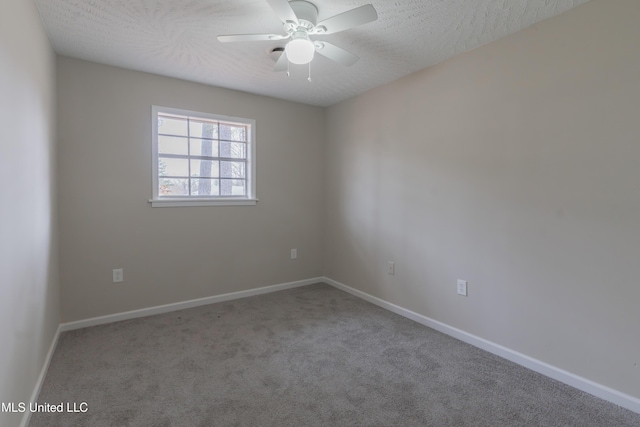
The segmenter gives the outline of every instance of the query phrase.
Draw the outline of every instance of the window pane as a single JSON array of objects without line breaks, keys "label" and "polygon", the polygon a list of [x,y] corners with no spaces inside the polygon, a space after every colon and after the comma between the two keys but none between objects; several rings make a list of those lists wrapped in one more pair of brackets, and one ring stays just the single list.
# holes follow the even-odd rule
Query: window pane
[{"label": "window pane", "polygon": [[206,196],[208,195],[217,196],[220,194],[219,181],[218,179],[197,178],[191,180],[191,187],[192,195],[196,196]]},{"label": "window pane", "polygon": [[247,170],[253,150],[253,120],[238,119],[207,113],[200,113],[172,108],[154,106],[157,132],[153,139],[156,144],[154,149],[157,174],[155,176],[154,197],[197,199],[235,198],[242,199],[253,193],[254,175]]},{"label": "window pane", "polygon": [[220,194],[223,196],[246,196],[246,180],[220,179]]},{"label": "window pane", "polygon": [[188,155],[187,138],[180,137],[166,136],[158,136],[158,150],[159,154],[171,154]]},{"label": "window pane", "polygon": [[220,176],[226,178],[245,178],[245,162],[236,162],[220,161]]},{"label": "window pane", "polygon": [[189,119],[189,124],[190,136],[196,138],[218,139],[218,122],[213,122],[193,119]]},{"label": "window pane", "polygon": [[158,134],[166,134],[182,136],[187,136],[187,120],[182,118],[171,117],[160,115],[158,115]]},{"label": "window pane", "polygon": [[246,159],[246,143],[231,142],[221,141],[220,144],[220,157],[233,158]]},{"label": "window pane", "polygon": [[218,157],[218,141],[214,140],[190,139],[191,149],[191,155],[197,156],[201,156]]},{"label": "window pane", "polygon": [[191,177],[219,177],[219,162],[210,160],[191,160]]},{"label": "window pane", "polygon": [[188,179],[160,178],[159,181],[159,196],[186,196],[189,194],[188,183]]},{"label": "window pane", "polygon": [[172,176],[189,177],[189,167],[188,160],[186,159],[165,158],[161,157],[159,160],[159,176]]},{"label": "window pane", "polygon": [[220,139],[234,141],[246,141],[246,126],[242,125],[236,125],[220,123]]}]

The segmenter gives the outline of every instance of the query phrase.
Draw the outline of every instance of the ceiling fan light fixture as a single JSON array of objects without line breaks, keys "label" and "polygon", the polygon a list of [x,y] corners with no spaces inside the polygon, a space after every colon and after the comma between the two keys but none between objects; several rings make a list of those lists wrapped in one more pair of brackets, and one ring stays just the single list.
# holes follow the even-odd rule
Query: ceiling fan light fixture
[{"label": "ceiling fan light fixture", "polygon": [[288,59],[291,63],[300,65],[309,63],[314,59],[315,49],[314,43],[310,41],[307,34],[303,33],[304,34],[294,34],[292,40],[287,43],[285,50]]}]

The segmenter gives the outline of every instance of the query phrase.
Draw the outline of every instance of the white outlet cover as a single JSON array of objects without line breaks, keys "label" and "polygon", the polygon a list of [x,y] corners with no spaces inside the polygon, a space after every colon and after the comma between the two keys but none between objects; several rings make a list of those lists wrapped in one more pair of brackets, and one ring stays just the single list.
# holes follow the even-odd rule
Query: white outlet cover
[{"label": "white outlet cover", "polygon": [[395,273],[395,263],[393,262],[388,262],[387,269],[387,273],[390,275],[394,275]]},{"label": "white outlet cover", "polygon": [[113,283],[118,283],[123,282],[123,269],[114,269],[113,272]]},{"label": "white outlet cover", "polygon": [[458,295],[467,296],[467,281],[463,280],[457,280],[457,293]]}]

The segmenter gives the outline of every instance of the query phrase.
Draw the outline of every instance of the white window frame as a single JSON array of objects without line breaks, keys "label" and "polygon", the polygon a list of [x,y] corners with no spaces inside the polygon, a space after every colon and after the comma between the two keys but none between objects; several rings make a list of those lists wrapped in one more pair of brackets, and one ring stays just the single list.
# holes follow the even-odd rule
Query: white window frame
[{"label": "white window frame", "polygon": [[[251,119],[214,114],[153,105],[152,112],[152,197],[149,201],[152,207],[174,207],[197,206],[255,205],[258,200],[256,196],[256,146],[255,142],[256,126],[256,121]],[[159,196],[159,161],[158,138],[158,114],[167,114],[235,123],[240,123],[248,125],[246,169],[246,196]]]}]

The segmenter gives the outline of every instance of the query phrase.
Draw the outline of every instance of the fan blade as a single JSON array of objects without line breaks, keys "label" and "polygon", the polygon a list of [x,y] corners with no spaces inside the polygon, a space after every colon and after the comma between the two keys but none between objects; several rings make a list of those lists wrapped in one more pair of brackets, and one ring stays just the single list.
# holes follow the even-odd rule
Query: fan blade
[{"label": "fan blade", "polygon": [[287,56],[285,51],[283,51],[278,60],[277,60],[273,70],[275,72],[281,72],[287,70],[288,62]]},{"label": "fan blade", "polygon": [[267,1],[275,13],[282,22],[286,23],[287,21],[291,21],[297,24],[298,23],[298,19],[294,11],[289,4],[288,0],[267,0]]},{"label": "fan blade", "polygon": [[289,35],[267,34],[242,34],[238,35],[221,35],[216,37],[221,42],[235,42],[258,41],[264,41],[283,40],[289,38]]},{"label": "fan blade", "polygon": [[376,21],[378,17],[376,10],[371,4],[368,4],[342,13],[326,19],[320,22],[316,26],[316,28],[322,27],[327,28],[320,33],[324,34],[330,34],[335,33],[359,26],[371,22]]},{"label": "fan blade", "polygon": [[356,63],[359,59],[359,57],[339,47],[329,43],[325,42],[316,42],[316,52],[334,61],[346,66],[350,66]]}]

